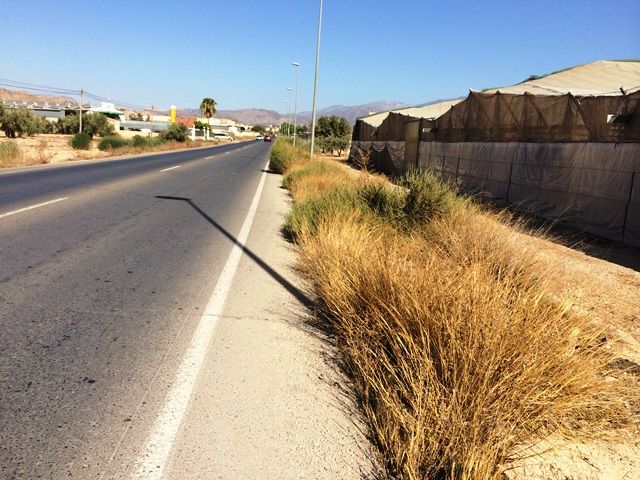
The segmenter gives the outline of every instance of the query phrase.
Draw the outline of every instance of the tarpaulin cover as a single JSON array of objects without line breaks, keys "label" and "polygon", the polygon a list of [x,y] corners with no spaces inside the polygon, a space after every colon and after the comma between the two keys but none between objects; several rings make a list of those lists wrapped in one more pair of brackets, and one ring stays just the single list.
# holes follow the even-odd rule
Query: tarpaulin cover
[{"label": "tarpaulin cover", "polygon": [[[496,93],[491,94],[471,92],[468,97],[435,120],[436,130],[423,134],[422,139],[426,141],[443,141],[448,142],[479,141],[576,142],[640,142],[640,91],[628,95],[580,97],[569,95],[535,95],[525,94],[519,95]],[[611,122],[609,115],[617,115],[616,121]]]},{"label": "tarpaulin cover", "polygon": [[368,141],[352,141],[350,152],[350,159],[352,160],[360,154],[367,155],[370,166],[376,171],[394,176],[400,174],[404,171],[404,159],[405,141]]},{"label": "tarpaulin cover", "polygon": [[387,117],[376,130],[372,138],[379,141],[405,141],[405,126],[408,121],[414,120],[417,118],[392,112],[391,111]]},{"label": "tarpaulin cover", "polygon": [[360,140],[364,141],[368,141],[372,139],[376,129],[377,128],[361,120],[357,120],[354,126],[352,134],[352,140],[356,141]]},{"label": "tarpaulin cover", "polygon": [[540,95],[562,95],[570,93],[577,96],[584,96],[621,95],[621,89],[628,93],[640,90],[640,61],[597,61],[592,63],[569,68],[551,74],[525,81],[516,85],[485,90],[484,93],[499,93],[520,94],[526,93]]},{"label": "tarpaulin cover", "polygon": [[465,191],[487,194],[495,199],[503,200],[537,216],[553,220],[626,244],[640,246],[640,144],[591,143],[456,142],[452,143],[422,142],[419,151],[419,168],[431,170],[447,181],[458,182]]},{"label": "tarpaulin cover", "polygon": [[[425,118],[432,119],[437,118],[450,109],[454,105],[465,99],[463,98],[458,98],[450,100],[440,101],[419,106],[407,107],[390,111],[380,112],[363,117],[361,117],[357,120],[356,125],[360,122],[376,128],[380,126],[391,112],[418,118]],[[366,139],[361,137],[353,137],[356,139]]]}]

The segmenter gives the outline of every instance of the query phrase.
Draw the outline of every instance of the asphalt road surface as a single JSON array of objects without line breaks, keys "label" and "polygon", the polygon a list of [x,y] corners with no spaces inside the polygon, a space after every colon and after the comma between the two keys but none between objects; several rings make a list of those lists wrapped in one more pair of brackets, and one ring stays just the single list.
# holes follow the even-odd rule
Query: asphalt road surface
[{"label": "asphalt road surface", "polygon": [[135,457],[161,407],[184,351],[234,244],[232,239],[241,229],[265,167],[269,144],[251,142],[118,160],[84,162],[0,172],[0,478],[118,478],[113,462],[124,465]]}]

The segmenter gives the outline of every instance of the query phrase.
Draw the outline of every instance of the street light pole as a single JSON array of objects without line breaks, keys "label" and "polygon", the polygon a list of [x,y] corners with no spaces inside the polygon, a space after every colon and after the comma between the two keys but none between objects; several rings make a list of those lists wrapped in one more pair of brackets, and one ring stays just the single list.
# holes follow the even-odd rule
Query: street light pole
[{"label": "street light pole", "polygon": [[296,144],[297,130],[297,104],[299,85],[299,75],[300,63],[296,62],[292,62],[292,64],[296,69],[296,88],[294,104],[294,122],[293,143],[294,148]]},{"label": "street light pole", "polygon": [[[285,100],[284,102],[285,104],[285,110],[286,114],[284,124],[287,125],[287,118],[289,110],[289,100]],[[286,130],[281,124],[282,129],[282,133],[286,135]]]},{"label": "street light pole", "polygon": [[311,143],[310,148],[310,156],[312,159],[314,152],[315,135],[316,119],[316,101],[317,93],[318,73],[320,53],[320,48],[321,30],[322,20],[323,0],[320,0],[319,14],[317,36],[317,45],[315,65],[314,84],[313,96],[312,111]]},{"label": "street light pole", "polygon": [[287,137],[290,137],[291,132],[290,131],[290,126],[291,120],[290,116],[291,112],[291,100],[292,88],[288,87],[287,88],[287,89],[289,93],[288,105],[287,116]]}]

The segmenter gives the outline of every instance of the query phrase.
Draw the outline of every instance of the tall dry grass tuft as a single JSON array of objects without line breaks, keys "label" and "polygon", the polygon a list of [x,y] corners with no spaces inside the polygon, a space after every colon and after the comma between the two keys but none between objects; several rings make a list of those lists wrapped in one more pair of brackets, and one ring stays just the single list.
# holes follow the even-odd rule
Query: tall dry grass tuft
[{"label": "tall dry grass tuft", "polygon": [[[409,238],[342,216],[322,220],[315,235],[304,235],[300,242],[305,271],[313,281],[323,311],[340,339],[375,437],[386,457],[389,474],[405,478],[499,479],[505,465],[528,452],[518,452],[518,446],[534,438],[544,438],[553,433],[569,438],[599,436],[631,421],[629,403],[635,394],[626,383],[615,377],[608,366],[615,358],[609,346],[601,342],[602,332],[587,319],[569,314],[569,306],[545,300],[545,286],[538,278],[535,266],[522,259],[512,264],[497,256],[484,257],[479,249],[462,259],[456,255],[457,248],[469,243],[465,230],[455,233],[446,250],[417,237]],[[487,236],[474,239],[480,243],[493,238],[493,232],[485,232]]]},{"label": "tall dry grass tuft", "polygon": [[25,161],[25,158],[23,154],[18,145],[11,141],[2,141],[0,144],[0,167],[9,167],[23,165]]},{"label": "tall dry grass tuft", "polygon": [[410,178],[404,182],[405,190],[360,179],[347,184],[340,175],[330,182],[331,168],[307,165],[287,181],[295,200],[290,227],[300,247],[302,269],[312,281],[321,314],[337,336],[373,434],[385,460],[389,477],[412,479],[499,479],[512,461],[530,455],[526,445],[550,437],[577,439],[612,435],[638,418],[639,389],[624,374],[609,367],[617,359],[610,342],[589,318],[572,313],[569,303],[558,300],[553,291],[553,271],[537,259],[536,251],[520,227],[451,195],[451,191],[431,178]]}]

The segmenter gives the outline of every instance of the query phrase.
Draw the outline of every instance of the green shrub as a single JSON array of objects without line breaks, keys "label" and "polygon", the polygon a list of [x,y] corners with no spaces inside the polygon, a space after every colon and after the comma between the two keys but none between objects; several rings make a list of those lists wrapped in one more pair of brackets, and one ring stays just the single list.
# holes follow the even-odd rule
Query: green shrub
[{"label": "green shrub", "polygon": [[167,141],[161,136],[156,136],[158,137],[151,137],[148,139],[150,147],[155,147],[163,144]]},{"label": "green shrub", "polygon": [[398,180],[398,184],[408,190],[405,203],[403,210],[406,218],[411,226],[425,225],[434,219],[442,217],[449,213],[461,200],[452,188],[438,179],[435,175],[426,172],[410,171]]},{"label": "green shrub", "polygon": [[149,147],[151,142],[150,143],[149,139],[140,135],[136,135],[131,139],[131,143],[133,147],[140,148],[145,148]]},{"label": "green shrub", "polygon": [[166,140],[172,141],[183,142],[188,138],[189,134],[189,129],[185,125],[179,124],[171,124],[166,130],[161,133],[161,137]]},{"label": "green shrub", "polygon": [[299,203],[294,203],[290,212],[286,219],[282,229],[285,236],[292,240],[296,240],[299,235],[303,233],[309,233],[313,235],[317,232],[318,226],[322,219],[342,215],[346,216],[353,215],[355,211],[364,213],[366,207],[355,189],[348,187],[339,187],[330,190],[322,196],[310,198],[309,200]]},{"label": "green shrub", "polygon": [[282,174],[287,170],[293,159],[295,154],[295,148],[287,140],[277,139],[270,152],[269,170],[273,172]]},{"label": "green shrub", "polygon": [[98,144],[98,150],[105,151],[120,148],[129,145],[129,142],[123,138],[119,136],[114,135],[112,136],[107,136],[102,139]]},{"label": "green shrub", "polygon": [[77,133],[69,142],[72,147],[77,150],[89,150],[91,143],[91,138],[88,134],[84,133]]},{"label": "green shrub", "polygon": [[93,137],[96,135],[103,137],[113,134],[114,130],[113,125],[108,122],[108,118],[104,115],[100,113],[83,114],[83,131]]},{"label": "green shrub", "polygon": [[405,227],[407,222],[405,210],[405,205],[407,193],[402,189],[381,181],[379,182],[368,182],[359,189],[359,196],[367,207],[378,217],[382,220],[391,224],[401,229]]}]

